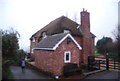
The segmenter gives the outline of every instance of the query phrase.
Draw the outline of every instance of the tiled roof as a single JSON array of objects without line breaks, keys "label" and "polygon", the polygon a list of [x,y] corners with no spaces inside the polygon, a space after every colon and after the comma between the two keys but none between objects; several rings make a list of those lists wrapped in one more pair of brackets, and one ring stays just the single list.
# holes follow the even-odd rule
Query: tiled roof
[{"label": "tiled roof", "polygon": [[50,36],[47,37],[43,39],[39,42],[35,48],[53,48],[61,39],[67,35],[67,33],[61,33],[63,34],[58,34]]},{"label": "tiled roof", "polygon": [[[41,40],[37,45],[37,47],[36,45],[34,49],[42,49],[51,50],[49,49],[54,50],[57,48],[56,46],[58,43],[58,45],[63,42],[66,38],[64,37],[68,36],[74,41],[72,42],[76,42],[75,43],[80,50],[82,48],[80,46],[74,38],[70,37],[71,35],[68,33],[60,33],[62,34],[58,34],[50,36],[49,36]],[[61,41],[61,42],[60,43],[60,41]],[[54,48],[55,46],[55,49]]]}]

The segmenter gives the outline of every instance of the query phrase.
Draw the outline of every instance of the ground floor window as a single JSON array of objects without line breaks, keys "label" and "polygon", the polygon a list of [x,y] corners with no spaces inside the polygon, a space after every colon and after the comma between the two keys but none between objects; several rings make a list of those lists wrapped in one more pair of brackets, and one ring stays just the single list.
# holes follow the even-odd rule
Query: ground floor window
[{"label": "ground floor window", "polygon": [[65,53],[64,51],[64,62],[66,63],[71,61],[71,52],[70,51],[66,51]]}]

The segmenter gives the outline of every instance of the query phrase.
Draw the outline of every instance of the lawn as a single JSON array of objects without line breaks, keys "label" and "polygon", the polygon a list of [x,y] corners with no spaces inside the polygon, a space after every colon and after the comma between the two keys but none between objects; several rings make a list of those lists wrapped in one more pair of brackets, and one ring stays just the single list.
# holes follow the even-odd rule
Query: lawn
[{"label": "lawn", "polygon": [[96,50],[95,52],[95,56],[104,56],[102,54],[97,52]]}]

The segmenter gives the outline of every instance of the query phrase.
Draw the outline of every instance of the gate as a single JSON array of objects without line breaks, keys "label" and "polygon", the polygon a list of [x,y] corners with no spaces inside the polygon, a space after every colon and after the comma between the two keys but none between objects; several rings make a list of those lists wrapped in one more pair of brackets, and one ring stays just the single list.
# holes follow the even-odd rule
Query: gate
[{"label": "gate", "polygon": [[[88,56],[88,69],[91,70],[92,69],[93,70],[98,69],[102,69],[111,70],[120,71],[120,61],[119,63],[118,59],[114,58],[110,58],[107,54],[106,56]],[[93,60],[91,60],[92,57]]]}]

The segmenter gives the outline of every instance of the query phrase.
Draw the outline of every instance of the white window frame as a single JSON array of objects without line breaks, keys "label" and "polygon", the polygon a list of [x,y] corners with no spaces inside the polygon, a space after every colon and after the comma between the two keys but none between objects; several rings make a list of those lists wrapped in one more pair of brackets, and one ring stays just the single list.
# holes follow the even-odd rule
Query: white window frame
[{"label": "white window frame", "polygon": [[47,37],[46,32],[43,32],[42,35],[42,39],[46,38]]},{"label": "white window frame", "polygon": [[37,41],[35,39],[35,37],[33,37],[32,42],[33,42]]},{"label": "white window frame", "polygon": [[34,49],[32,47],[31,53],[34,53]]},{"label": "white window frame", "polygon": [[[71,52],[69,51],[65,51],[64,54],[64,62],[67,63],[71,62]],[[68,54],[69,52],[69,60],[66,60],[66,54]]]},{"label": "white window frame", "polygon": [[64,30],[64,34],[65,33],[71,32],[68,30]]}]

